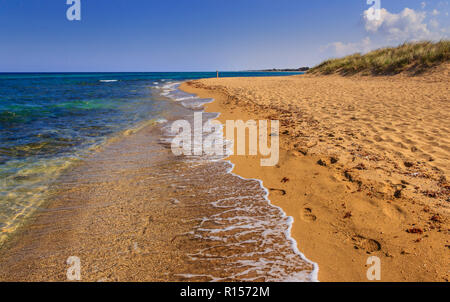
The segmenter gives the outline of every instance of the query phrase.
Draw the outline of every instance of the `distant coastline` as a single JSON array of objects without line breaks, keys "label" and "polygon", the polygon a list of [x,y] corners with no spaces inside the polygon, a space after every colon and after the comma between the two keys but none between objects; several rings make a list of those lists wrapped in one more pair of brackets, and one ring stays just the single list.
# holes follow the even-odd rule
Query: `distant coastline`
[{"label": "distant coastline", "polygon": [[280,69],[274,68],[270,69],[254,70],[250,70],[248,71],[259,72],[306,72],[311,68],[309,67],[302,67],[298,68],[290,68]]}]

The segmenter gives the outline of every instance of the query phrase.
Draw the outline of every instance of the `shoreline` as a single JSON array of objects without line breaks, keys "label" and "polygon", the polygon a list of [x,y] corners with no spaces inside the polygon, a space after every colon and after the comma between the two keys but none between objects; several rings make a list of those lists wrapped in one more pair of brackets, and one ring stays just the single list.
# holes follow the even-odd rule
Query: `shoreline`
[{"label": "shoreline", "polygon": [[[445,268],[447,256],[445,235],[447,223],[447,209],[439,213],[444,217],[439,226],[431,226],[423,237],[411,234],[405,231],[418,223],[422,224],[429,219],[422,209],[425,204],[405,199],[400,206],[387,194],[373,195],[363,188],[337,174],[337,171],[346,171],[343,167],[336,168],[320,153],[309,153],[286,143],[280,147],[280,161],[277,167],[259,167],[259,156],[232,156],[226,159],[234,164],[233,173],[246,178],[260,179],[270,192],[269,197],[272,204],[281,208],[289,216],[293,217],[292,235],[304,257],[319,264],[319,281],[368,281],[366,274],[368,267],[367,262],[368,256],[378,256],[382,261],[382,281],[448,281],[448,273]],[[236,79],[208,79],[184,82],[179,88],[202,98],[214,98],[214,102],[205,105],[205,112],[220,112],[218,119],[221,123],[228,119],[267,119],[270,115],[275,118],[281,111],[272,107],[266,111],[254,101],[255,95],[264,99],[264,91],[257,95],[260,81],[266,87],[282,83],[283,79],[267,78],[260,80],[256,78]],[[289,76],[284,78],[294,82],[308,76]],[[281,142],[290,137],[289,133],[280,137]],[[432,244],[428,246],[419,243],[422,239]],[[280,181],[285,177],[290,180],[286,184]],[[285,190],[286,195],[279,194],[280,190]],[[324,77],[313,77],[318,81]],[[410,79],[402,78],[405,82]]]},{"label": "shoreline", "polygon": [[[289,235],[292,225],[282,209],[271,205],[267,197],[268,192],[259,180],[243,178],[231,172],[233,164],[225,160],[213,161],[203,158],[185,160],[172,154],[166,143],[164,131],[153,124],[130,131],[114,140],[85,160],[62,175],[46,207],[32,215],[20,231],[14,234],[0,250],[0,281],[66,281],[67,260],[69,256],[80,257],[82,269],[82,281],[306,281],[315,281],[317,273],[313,264],[298,254]],[[205,179],[209,174],[218,175],[205,183]]]},{"label": "shoreline", "polygon": [[[299,250],[298,243],[292,235],[292,230],[294,223],[293,217],[288,215],[280,206],[273,204],[269,198],[270,194],[270,190],[264,186],[263,180],[255,178],[246,178],[234,172],[236,165],[229,159],[224,158],[222,160],[230,164],[231,168],[229,169],[228,173],[243,180],[256,181],[260,184],[260,186],[265,192],[264,198],[265,198],[269,206],[279,209],[287,219],[289,226],[285,233],[286,238],[289,242],[294,253],[298,255],[303,261],[305,261],[313,266],[313,269],[311,273],[311,277],[309,278],[310,282],[319,282],[318,275],[320,269],[317,263],[314,262],[309,259]],[[299,282],[299,280],[282,280],[279,282]],[[221,115],[219,115],[216,119]]]}]

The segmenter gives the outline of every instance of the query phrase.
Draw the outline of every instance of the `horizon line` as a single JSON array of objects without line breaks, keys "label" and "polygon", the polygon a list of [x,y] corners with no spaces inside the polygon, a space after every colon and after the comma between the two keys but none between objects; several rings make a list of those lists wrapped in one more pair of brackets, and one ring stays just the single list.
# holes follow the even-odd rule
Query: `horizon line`
[{"label": "horizon line", "polygon": [[205,73],[209,72],[213,73],[220,72],[302,72],[304,71],[289,70],[285,70],[261,69],[256,70],[224,70],[202,71],[0,71],[0,74],[15,74],[38,73],[45,74],[66,73]]}]

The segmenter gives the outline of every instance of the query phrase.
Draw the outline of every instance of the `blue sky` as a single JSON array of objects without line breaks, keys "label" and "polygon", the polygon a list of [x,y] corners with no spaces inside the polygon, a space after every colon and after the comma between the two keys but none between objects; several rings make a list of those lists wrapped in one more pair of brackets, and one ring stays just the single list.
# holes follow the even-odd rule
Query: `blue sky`
[{"label": "blue sky", "polygon": [[0,0],[0,72],[43,71],[184,71],[239,70],[312,66],[328,58],[359,51],[364,52],[384,45],[395,45],[407,40],[435,39],[448,38],[450,30],[448,1],[381,0],[381,19],[375,22],[366,18],[365,11],[370,7],[365,0],[149,0],[81,0],[81,21],[68,21],[66,17],[67,0]]}]

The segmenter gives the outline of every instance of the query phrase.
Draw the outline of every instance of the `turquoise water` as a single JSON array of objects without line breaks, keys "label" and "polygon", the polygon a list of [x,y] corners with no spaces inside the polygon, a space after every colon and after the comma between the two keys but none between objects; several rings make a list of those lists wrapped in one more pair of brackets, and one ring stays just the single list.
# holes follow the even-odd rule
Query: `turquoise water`
[{"label": "turquoise water", "polygon": [[[173,83],[191,79],[215,77],[215,72],[197,73],[28,73],[22,74],[16,73],[0,74],[0,232],[7,233],[13,230],[16,222],[25,216],[43,200],[50,184],[58,177],[63,170],[90,153],[93,148],[102,144],[110,137],[127,129],[135,127],[143,122],[162,119],[170,112],[172,106],[169,100],[160,93],[164,87]],[[250,76],[273,76],[299,73],[253,72],[222,72],[221,77]]]}]

